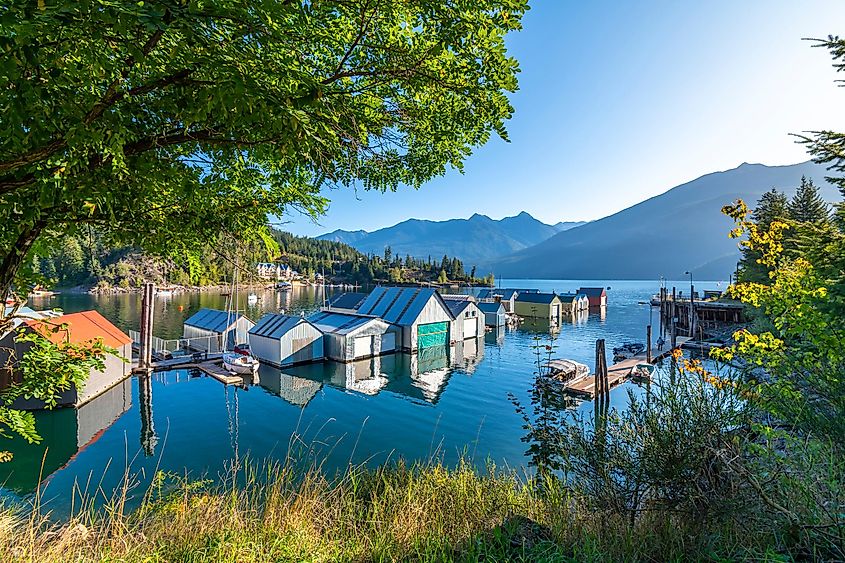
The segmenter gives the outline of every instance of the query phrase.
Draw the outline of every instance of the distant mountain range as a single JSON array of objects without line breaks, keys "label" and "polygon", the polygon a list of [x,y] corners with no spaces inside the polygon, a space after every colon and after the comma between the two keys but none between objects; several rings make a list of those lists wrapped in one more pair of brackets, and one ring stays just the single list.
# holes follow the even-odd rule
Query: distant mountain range
[{"label": "distant mountain range", "polygon": [[736,240],[727,238],[733,223],[719,211],[723,206],[741,197],[752,208],[764,192],[775,187],[792,196],[803,175],[812,178],[827,201],[839,201],[841,197],[836,189],[824,180],[827,171],[824,166],[808,162],[789,166],[769,166],[745,163],[734,169],[705,175],[612,215],[557,234],[531,247],[517,251],[509,256],[478,265],[481,271],[491,270],[499,277],[517,277],[559,279],[656,279],[662,275],[670,279],[684,279],[684,272],[690,270],[696,279],[726,279],[734,269],[739,256]]},{"label": "distant mountain range", "polygon": [[486,262],[533,246],[561,232],[585,224],[581,222],[560,222],[554,225],[544,224],[526,212],[497,220],[477,213],[468,219],[456,219],[441,221],[410,219],[393,226],[371,232],[338,230],[316,237],[319,239],[345,243],[365,253],[381,254],[389,245],[394,255],[409,255],[419,258],[431,257],[439,260],[444,254],[460,258],[468,268],[477,263]]}]

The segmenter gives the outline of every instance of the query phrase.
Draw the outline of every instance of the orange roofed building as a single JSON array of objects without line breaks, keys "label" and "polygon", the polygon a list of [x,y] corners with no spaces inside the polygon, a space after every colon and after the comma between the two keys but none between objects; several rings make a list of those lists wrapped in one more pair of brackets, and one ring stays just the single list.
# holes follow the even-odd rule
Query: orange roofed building
[{"label": "orange roofed building", "polygon": [[[79,406],[103,393],[123,380],[131,374],[132,341],[129,337],[96,311],[85,311],[57,316],[42,315],[38,318],[30,318],[21,323],[27,330],[38,330],[56,344],[67,342],[75,344],[85,344],[101,338],[104,345],[117,350],[117,356],[110,354],[105,355],[105,368],[101,371],[92,371],[81,389],[73,388],[62,394],[59,404],[65,406]],[[9,351],[14,350],[14,358],[20,358],[26,351],[27,344],[17,342],[12,332],[0,338],[0,347],[5,352],[2,365],[6,367]],[[33,409],[43,408],[41,401],[30,400],[15,402],[14,408]],[[12,374],[8,368],[0,379],[0,387],[7,387],[15,377],[12,369]],[[51,328],[64,324],[68,330],[55,331]]]}]

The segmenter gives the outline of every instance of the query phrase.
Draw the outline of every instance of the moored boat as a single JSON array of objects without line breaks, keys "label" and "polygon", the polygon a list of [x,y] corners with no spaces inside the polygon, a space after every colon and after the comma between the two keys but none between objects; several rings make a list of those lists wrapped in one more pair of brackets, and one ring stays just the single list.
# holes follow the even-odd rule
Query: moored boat
[{"label": "moored boat", "polygon": [[226,370],[234,373],[243,374],[253,374],[257,372],[260,364],[258,359],[253,357],[234,352],[225,352],[223,355],[223,365]]},{"label": "moored boat", "polygon": [[571,383],[588,377],[590,373],[589,367],[582,363],[567,359],[552,359],[545,366],[547,370],[546,375],[550,378],[562,383]]}]

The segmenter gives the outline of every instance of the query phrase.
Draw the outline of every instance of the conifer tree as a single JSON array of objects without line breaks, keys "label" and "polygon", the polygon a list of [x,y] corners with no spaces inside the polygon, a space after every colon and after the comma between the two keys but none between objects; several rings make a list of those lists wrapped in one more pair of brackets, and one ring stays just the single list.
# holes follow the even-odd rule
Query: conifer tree
[{"label": "conifer tree", "polygon": [[788,219],[790,214],[789,209],[789,201],[786,195],[773,187],[771,190],[763,194],[759,200],[752,216],[753,220],[759,227],[768,228],[774,221]]},{"label": "conifer tree", "polygon": [[828,205],[821,197],[818,189],[814,184],[812,180],[802,176],[801,183],[793,198],[789,203],[788,207],[790,218],[797,222],[806,223],[824,223],[830,221],[830,211]]}]

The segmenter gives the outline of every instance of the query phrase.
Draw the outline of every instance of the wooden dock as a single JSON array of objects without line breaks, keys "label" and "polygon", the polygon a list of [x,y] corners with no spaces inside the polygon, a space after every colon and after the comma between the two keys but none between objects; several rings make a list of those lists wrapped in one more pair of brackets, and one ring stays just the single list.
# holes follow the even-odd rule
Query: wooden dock
[{"label": "wooden dock", "polygon": [[[201,359],[191,355],[181,356],[165,360],[161,360],[152,362],[151,371],[163,371],[175,369],[198,369],[217,380],[227,385],[241,385],[245,382],[240,375],[232,374],[222,367],[222,353],[210,353],[208,354],[203,354]],[[147,371],[137,368],[137,363],[133,367],[133,371],[149,373]]]},{"label": "wooden dock", "polygon": [[206,361],[196,365],[197,368],[210,376],[227,385],[242,385],[244,382],[243,377],[231,373],[226,370],[219,361]]},{"label": "wooden dock", "polygon": [[[621,361],[608,367],[608,385],[610,389],[624,382],[630,375],[632,368],[641,363],[647,363],[646,353],[644,353]],[[594,375],[589,376],[569,383],[565,385],[565,391],[570,394],[582,398],[589,399],[593,399],[596,391],[596,380]],[[651,363],[655,363],[660,360],[671,354],[672,349],[657,350],[655,343],[651,346],[653,351]],[[680,349],[691,339],[687,337],[677,337],[677,344]]]}]

